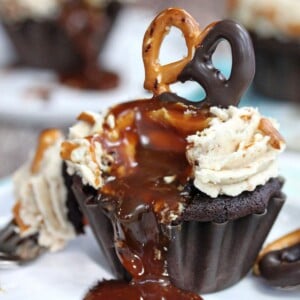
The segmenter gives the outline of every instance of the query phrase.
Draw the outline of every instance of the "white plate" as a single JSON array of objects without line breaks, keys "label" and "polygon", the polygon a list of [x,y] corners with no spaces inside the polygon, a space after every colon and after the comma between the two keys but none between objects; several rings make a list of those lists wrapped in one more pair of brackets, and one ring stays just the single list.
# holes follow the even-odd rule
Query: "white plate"
[{"label": "white plate", "polygon": [[[81,300],[86,292],[97,280],[113,278],[107,269],[106,262],[93,237],[90,230],[87,230],[87,234],[77,238],[68,245],[66,249],[58,253],[48,253],[35,262],[27,266],[16,269],[8,270],[0,270],[0,298],[4,300],[10,300],[29,299],[36,300],[40,299],[47,300],[59,299],[68,300]],[[299,192],[300,168],[300,154],[284,153],[280,159],[281,172],[286,178],[285,192],[288,194],[288,200],[278,218],[268,238],[268,242],[290,231],[300,227],[299,217],[300,213]],[[204,296],[204,300],[228,300],[239,299],[248,300],[300,299],[300,289],[291,290],[289,291],[272,288],[250,274],[233,287],[220,292]],[[0,227],[12,217],[10,211],[13,203],[12,186],[11,182],[8,178],[0,183]]]}]

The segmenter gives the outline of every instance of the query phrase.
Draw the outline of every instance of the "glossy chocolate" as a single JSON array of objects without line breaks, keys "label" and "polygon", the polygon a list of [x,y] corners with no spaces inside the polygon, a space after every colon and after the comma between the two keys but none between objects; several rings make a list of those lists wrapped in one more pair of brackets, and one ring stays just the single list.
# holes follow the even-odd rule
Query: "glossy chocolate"
[{"label": "glossy chocolate", "polygon": [[[209,115],[208,109],[201,110],[172,102],[166,103],[155,98],[126,103],[118,105],[108,112],[108,118],[114,118],[115,127],[111,127],[106,122],[102,134],[89,138],[92,144],[99,140],[106,152],[115,158],[105,184],[99,192],[98,203],[111,221],[113,227],[116,253],[122,265],[132,277],[130,285],[123,283],[111,283],[112,287],[117,284],[118,288],[112,293],[109,287],[104,288],[101,283],[96,290],[98,294],[109,295],[110,299],[200,299],[199,296],[184,292],[172,286],[169,280],[167,265],[167,255],[170,238],[170,225],[179,215],[185,203],[185,199],[181,194],[182,188],[191,174],[191,168],[185,156],[185,150],[187,145],[186,136],[196,131],[204,128],[208,125]],[[119,298],[117,289],[123,290]],[[105,299],[100,297],[86,299]]]},{"label": "glossy chocolate", "polygon": [[[225,20],[216,23],[215,25],[208,28],[208,32],[197,48],[193,59],[186,66],[178,77],[178,80],[184,82],[188,80],[192,80],[197,82],[204,88],[206,95],[204,101],[214,106],[218,106],[227,107],[231,105],[237,106],[242,96],[249,86],[254,76],[255,70],[255,62],[253,46],[249,35],[245,29],[240,25],[230,20]],[[231,74],[228,80],[225,77],[219,70],[215,68],[212,62],[212,56],[220,42],[224,39],[228,41],[231,47],[232,53],[232,67]]]},{"label": "glossy chocolate", "polygon": [[259,264],[259,268],[261,276],[267,280],[270,284],[275,286],[284,287],[300,285],[300,243],[275,251],[268,252],[260,261]]}]

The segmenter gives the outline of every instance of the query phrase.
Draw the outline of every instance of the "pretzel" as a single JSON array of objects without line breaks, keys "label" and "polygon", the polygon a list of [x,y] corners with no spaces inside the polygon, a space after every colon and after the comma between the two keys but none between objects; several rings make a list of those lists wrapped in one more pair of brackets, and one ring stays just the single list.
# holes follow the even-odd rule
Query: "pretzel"
[{"label": "pretzel", "polygon": [[39,137],[37,149],[33,160],[31,166],[31,170],[32,174],[36,174],[40,169],[41,162],[43,158],[45,151],[50,147],[61,137],[62,137],[62,133],[57,129],[49,129],[42,131]]},{"label": "pretzel", "polygon": [[274,251],[280,250],[297,244],[300,243],[300,229],[298,229],[282,237],[267,245],[259,254],[253,269],[254,274],[256,275],[260,275],[259,267],[258,265],[261,259],[268,253]]},{"label": "pretzel", "polygon": [[[227,20],[211,23],[202,32],[197,23],[188,13],[183,10],[175,8],[171,8],[160,13],[152,22],[146,32],[143,43],[143,58],[145,70],[145,80],[144,85],[145,89],[153,92],[154,96],[160,96],[160,100],[179,101],[186,103],[191,102],[170,93],[170,89],[169,85],[177,81],[184,82],[188,80],[193,80],[199,83],[204,89],[206,93],[205,99],[196,103],[190,103],[196,106],[202,105],[200,103],[206,102],[212,105],[225,107],[238,104],[243,94],[249,86],[254,76],[255,68],[255,63],[254,52],[250,37],[246,30],[241,26],[233,21]],[[162,66],[159,62],[159,51],[164,38],[172,25],[181,30],[185,39],[188,52],[186,57],[175,62]],[[232,68],[230,76],[228,80],[219,70],[214,67],[212,60],[212,56],[220,42],[224,39],[228,41],[231,47],[232,53]]]},{"label": "pretzel", "polygon": [[[144,85],[145,89],[152,91],[154,95],[158,95],[164,92],[169,92],[170,90],[169,85],[177,81],[177,77],[186,65],[192,58],[194,54],[196,46],[200,43],[202,38],[205,33],[201,31],[198,24],[190,14],[181,9],[173,8],[169,8],[169,9],[162,11],[151,23],[145,34],[143,42],[143,58],[145,70],[145,80]],[[186,57],[175,62],[162,66],[159,62],[159,54],[160,48],[165,37],[169,32],[171,26],[174,26],[181,30],[184,36],[188,52]]]}]

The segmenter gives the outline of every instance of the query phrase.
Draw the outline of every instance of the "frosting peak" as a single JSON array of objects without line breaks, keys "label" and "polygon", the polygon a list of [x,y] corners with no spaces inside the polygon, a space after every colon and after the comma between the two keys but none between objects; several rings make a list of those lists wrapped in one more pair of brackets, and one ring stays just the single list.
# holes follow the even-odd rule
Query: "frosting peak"
[{"label": "frosting peak", "polygon": [[223,109],[216,107],[211,107],[210,111],[213,117],[211,120],[208,128],[193,135],[188,136],[188,141],[187,158],[194,170],[194,184],[198,189],[212,197],[216,197],[221,194],[232,196],[236,196],[244,191],[253,191],[259,185],[265,184],[269,179],[278,175],[278,169],[276,161],[277,155],[284,150],[285,144],[276,129],[278,126],[274,120],[263,118],[256,109],[247,107],[243,108],[238,108],[231,106],[227,109]]}]

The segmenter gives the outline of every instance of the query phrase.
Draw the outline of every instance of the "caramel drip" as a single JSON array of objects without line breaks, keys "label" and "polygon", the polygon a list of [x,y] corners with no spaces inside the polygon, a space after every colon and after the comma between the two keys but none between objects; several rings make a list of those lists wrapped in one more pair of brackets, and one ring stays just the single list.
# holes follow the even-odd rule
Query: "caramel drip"
[{"label": "caramel drip", "polygon": [[42,131],[39,137],[37,149],[33,160],[31,166],[31,170],[32,174],[37,174],[40,170],[40,166],[44,156],[45,151],[50,147],[55,144],[55,143],[58,139],[62,137],[62,133],[59,130],[55,129],[48,129],[43,131]]},{"label": "caramel drip", "polygon": [[[115,246],[117,254],[124,267],[132,276],[132,285],[121,283],[121,288],[126,295],[128,299],[135,299],[132,295],[130,286],[134,285],[133,293],[144,291],[146,296],[156,286],[155,297],[146,299],[201,299],[197,295],[179,290],[170,284],[167,269],[167,255],[169,242],[168,229],[172,222],[176,220],[185,204],[185,199],[181,194],[182,187],[187,183],[192,171],[185,155],[187,145],[186,136],[207,127],[210,116],[208,107],[200,109],[173,102],[163,102],[155,97],[151,99],[139,100],[118,105],[109,111],[108,116],[113,116],[115,123],[114,128],[105,123],[101,134],[92,138],[91,145],[95,142],[100,142],[105,152],[114,158],[108,178],[99,192],[101,196],[101,204],[112,222],[114,229]],[[122,299],[107,291],[111,299]],[[117,283],[112,282],[110,286],[114,287]],[[98,288],[104,288],[102,284]],[[100,297],[94,299],[104,299]]]},{"label": "caramel drip", "polygon": [[21,203],[20,201],[17,201],[14,206],[12,212],[13,210],[13,215],[15,223],[16,223],[19,228],[21,232],[24,232],[30,227],[24,223],[20,215]]}]

